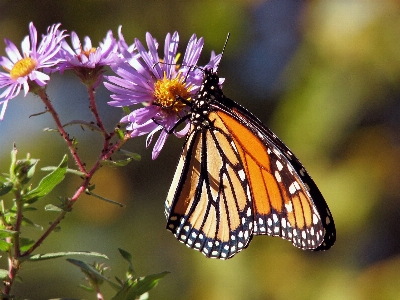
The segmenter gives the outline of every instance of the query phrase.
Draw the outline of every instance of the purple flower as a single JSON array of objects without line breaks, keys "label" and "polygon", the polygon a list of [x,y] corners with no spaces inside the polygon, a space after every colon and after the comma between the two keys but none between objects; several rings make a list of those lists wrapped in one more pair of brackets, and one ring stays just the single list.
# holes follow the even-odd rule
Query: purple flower
[{"label": "purple flower", "polygon": [[60,64],[59,69],[61,73],[66,69],[71,69],[80,77],[83,82],[96,87],[101,81],[104,70],[103,66],[108,66],[113,62],[114,56],[117,52],[118,48],[117,42],[113,36],[111,29],[107,34],[102,43],[100,42],[97,48],[92,46],[91,40],[87,35],[84,39],[84,45],[82,45],[79,38],[75,32],[71,32],[71,39],[72,49],[64,39],[62,43],[62,48],[58,56],[64,60],[64,62]]},{"label": "purple flower", "polygon": [[47,34],[43,36],[39,46],[37,46],[37,31],[32,22],[29,25],[30,35],[25,37],[21,44],[23,57],[13,42],[5,38],[7,57],[0,57],[0,64],[6,72],[0,72],[0,89],[6,88],[0,95],[0,99],[5,99],[0,101],[0,106],[2,106],[0,113],[0,120],[3,120],[8,101],[18,95],[23,86],[25,97],[30,89],[30,84],[35,83],[39,86],[45,86],[50,77],[43,72],[47,72],[61,61],[61,58],[57,58],[56,55],[60,49],[61,45],[61,41],[65,38],[64,31],[59,31],[60,24],[55,24],[48,28]]},{"label": "purple flower", "polygon": [[[179,36],[176,31],[172,36],[167,34],[164,47],[164,58],[160,59],[157,51],[158,45],[149,32],[146,36],[146,40],[149,51],[147,51],[139,40],[135,39],[135,44],[138,54],[131,53],[123,58],[116,59],[116,63],[110,66],[118,76],[108,76],[105,85],[113,94],[111,95],[112,101],[107,103],[112,106],[123,107],[142,103],[144,107],[137,109],[120,120],[124,123],[129,123],[127,127],[132,137],[148,134],[146,145],[149,146],[156,132],[161,131],[153,149],[152,158],[156,160],[169,134],[172,130],[177,137],[183,137],[189,130],[189,123],[185,120],[185,127],[179,131],[174,130],[175,124],[187,114],[189,110],[188,104],[199,89],[203,78],[203,73],[200,67],[196,67],[204,44],[203,38],[197,39],[196,35],[192,35],[187,46],[181,65],[176,64],[178,59],[177,50],[179,42]],[[221,56],[213,54],[208,65],[216,69]]]}]

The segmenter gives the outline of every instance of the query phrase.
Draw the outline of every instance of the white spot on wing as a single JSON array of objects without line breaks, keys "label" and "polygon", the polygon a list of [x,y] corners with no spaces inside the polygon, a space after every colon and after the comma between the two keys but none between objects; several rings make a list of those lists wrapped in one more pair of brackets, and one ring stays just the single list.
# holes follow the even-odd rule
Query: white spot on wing
[{"label": "white spot on wing", "polygon": [[294,194],[296,192],[296,188],[295,183],[298,183],[296,182],[292,183],[289,187],[289,192],[290,194]]},{"label": "white spot on wing", "polygon": [[251,196],[251,193],[249,185],[247,185],[247,197],[250,202],[252,198]]},{"label": "white spot on wing", "polygon": [[276,161],[276,165],[279,171],[280,171],[284,168],[283,167],[282,163],[278,160]]},{"label": "white spot on wing", "polygon": [[240,170],[239,169],[238,174],[239,176],[241,181],[244,181],[245,179],[245,174],[243,170],[244,169]]},{"label": "white spot on wing", "polygon": [[285,207],[288,213],[292,212],[293,208],[292,203],[290,202],[286,204],[285,203]]},{"label": "white spot on wing", "polygon": [[318,216],[315,214],[313,214],[313,222],[315,225],[318,224],[319,220]]},{"label": "white spot on wing", "polygon": [[274,175],[277,181],[280,182],[281,182],[281,177],[279,172],[277,171],[275,171]]},{"label": "white spot on wing", "polygon": [[252,212],[251,213],[251,208],[249,207],[247,211],[247,216],[250,217]]},{"label": "white spot on wing", "polygon": [[273,214],[273,219],[274,223],[277,223],[278,221],[278,216],[275,214]]}]

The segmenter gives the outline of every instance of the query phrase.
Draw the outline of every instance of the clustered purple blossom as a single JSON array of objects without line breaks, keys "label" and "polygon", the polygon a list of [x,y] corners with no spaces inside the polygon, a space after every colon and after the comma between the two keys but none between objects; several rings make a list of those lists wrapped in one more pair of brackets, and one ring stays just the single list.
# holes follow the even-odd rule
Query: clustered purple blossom
[{"label": "clustered purple blossom", "polygon": [[[203,68],[209,68],[216,69],[222,56],[212,52],[209,63],[204,66],[197,65],[204,43],[203,38],[197,38],[195,34],[190,38],[182,61],[178,62],[179,54],[177,53],[179,41],[179,33],[167,34],[164,45],[163,57],[159,57],[158,50],[159,45],[149,32],[146,36],[147,50],[139,40],[135,39],[132,45],[127,44],[119,26],[117,42],[110,30],[99,47],[93,47],[90,37],[85,37],[82,44],[75,31],[70,33],[72,47],[67,43],[65,30],[59,30],[61,23],[50,26],[38,45],[37,30],[31,22],[29,28],[30,35],[26,36],[21,45],[22,54],[10,40],[5,39],[7,57],[0,57],[0,64],[6,72],[0,72],[0,89],[5,89],[0,95],[0,121],[4,118],[5,111],[9,100],[15,98],[23,88],[25,97],[28,91],[34,92],[34,86],[43,87],[50,81],[49,73],[58,72],[62,73],[66,70],[72,70],[87,85],[95,88],[105,80],[104,84],[111,93],[111,100],[107,104],[117,107],[125,107],[140,104],[140,108],[134,110],[120,120],[127,124],[126,128],[132,137],[148,134],[146,142],[148,147],[156,133],[160,132],[152,153],[153,160],[157,157],[163,146],[169,133],[173,132],[178,137],[182,137],[188,132],[189,126],[187,121],[180,131],[175,131],[175,125],[187,114],[189,109],[186,104],[190,102],[199,89],[203,79]],[[117,76],[103,76],[104,66],[110,66]]]}]

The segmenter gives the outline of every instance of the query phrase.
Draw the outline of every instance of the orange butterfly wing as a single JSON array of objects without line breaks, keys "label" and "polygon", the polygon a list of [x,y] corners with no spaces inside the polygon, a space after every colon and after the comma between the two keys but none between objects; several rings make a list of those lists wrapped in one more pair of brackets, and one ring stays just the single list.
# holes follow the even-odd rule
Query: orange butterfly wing
[{"label": "orange butterfly wing", "polygon": [[300,162],[275,135],[248,111],[223,95],[218,85],[218,76],[206,69],[204,82],[192,109],[191,129],[187,137],[166,202],[167,228],[174,233],[178,240],[210,257],[226,259],[247,247],[253,235],[265,235],[279,236],[292,242],[294,246],[304,249],[321,250],[329,249],[334,243],[336,234],[333,219],[326,203],[317,187]]}]

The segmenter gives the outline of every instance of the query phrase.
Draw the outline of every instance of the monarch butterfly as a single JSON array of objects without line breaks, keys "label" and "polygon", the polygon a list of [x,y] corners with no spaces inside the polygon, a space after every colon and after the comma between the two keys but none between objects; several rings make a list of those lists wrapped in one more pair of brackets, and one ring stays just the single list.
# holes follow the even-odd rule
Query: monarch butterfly
[{"label": "monarch butterfly", "polygon": [[219,76],[211,69],[204,69],[203,81],[199,91],[190,105],[190,129],[187,135],[165,204],[165,213],[167,217],[167,229],[171,231],[179,241],[211,258],[228,259],[247,247],[254,235],[262,235],[279,236],[292,242],[294,246],[306,250],[327,250],[334,244],[336,237],[334,221],[325,200],[316,185],[300,162],[282,141],[256,117],[247,110],[224,95],[219,84]]}]

